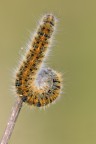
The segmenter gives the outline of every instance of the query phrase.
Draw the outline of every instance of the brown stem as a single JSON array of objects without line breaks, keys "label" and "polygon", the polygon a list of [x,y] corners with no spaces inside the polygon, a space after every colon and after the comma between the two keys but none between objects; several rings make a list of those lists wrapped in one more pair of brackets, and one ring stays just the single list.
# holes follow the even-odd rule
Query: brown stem
[{"label": "brown stem", "polygon": [[17,99],[16,100],[16,101],[12,109],[12,111],[9,119],[5,130],[2,138],[0,144],[8,144],[8,142],[10,138],[12,133],[17,119],[19,114],[22,107],[22,105],[23,101],[19,98]]}]

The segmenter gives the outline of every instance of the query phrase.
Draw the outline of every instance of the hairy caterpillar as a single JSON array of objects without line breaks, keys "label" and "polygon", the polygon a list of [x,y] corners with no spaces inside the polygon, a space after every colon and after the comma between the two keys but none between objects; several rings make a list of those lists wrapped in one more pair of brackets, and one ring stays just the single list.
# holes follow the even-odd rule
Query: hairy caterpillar
[{"label": "hairy caterpillar", "polygon": [[46,54],[47,49],[49,46],[51,42],[52,37],[55,29],[56,22],[56,18],[51,14],[48,14],[43,17],[37,30],[32,40],[29,48],[25,55],[25,57],[22,61],[16,74],[15,84],[16,90],[17,95],[25,102],[29,104],[29,105],[33,105],[39,107],[45,106],[50,103],[51,103],[58,97],[59,97],[61,90],[61,75],[55,71],[49,68],[45,68],[45,67],[40,69],[42,63]]}]

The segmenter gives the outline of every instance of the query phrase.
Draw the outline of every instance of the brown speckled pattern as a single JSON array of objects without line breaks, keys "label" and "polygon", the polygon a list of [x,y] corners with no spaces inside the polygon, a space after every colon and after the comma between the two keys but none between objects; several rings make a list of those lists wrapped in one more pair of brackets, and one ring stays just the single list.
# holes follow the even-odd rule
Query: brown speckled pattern
[{"label": "brown speckled pattern", "polygon": [[[39,70],[46,53],[46,51],[50,44],[54,30],[55,30],[56,19],[55,18],[52,14],[46,14],[42,19],[36,33],[33,38],[30,46],[28,51],[26,52],[25,59],[24,58],[16,74],[16,78],[15,83],[16,91],[17,95],[21,97],[23,101],[29,104],[29,105],[33,105],[38,107],[45,106],[50,103],[51,103],[59,96],[61,89],[61,76],[56,71],[52,70],[49,68],[42,68],[39,74],[38,72]],[[39,85],[39,86],[36,85],[36,81]],[[36,79],[37,76],[37,81]],[[38,73],[38,76],[37,75]]]}]

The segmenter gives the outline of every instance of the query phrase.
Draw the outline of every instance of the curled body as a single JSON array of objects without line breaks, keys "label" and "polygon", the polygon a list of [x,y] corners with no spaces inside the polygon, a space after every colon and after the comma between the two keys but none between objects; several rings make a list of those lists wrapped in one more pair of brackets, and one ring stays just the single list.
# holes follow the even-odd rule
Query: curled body
[{"label": "curled body", "polygon": [[22,60],[17,72],[16,73],[15,85],[17,94],[22,100],[30,105],[33,105],[39,107],[45,106],[51,103],[57,99],[60,95],[62,83],[61,85],[61,75],[57,72],[49,68],[43,67],[41,66],[43,62],[46,57],[47,50],[49,47],[55,30],[56,20],[56,19],[52,14],[48,14],[44,16],[43,17],[37,29],[37,30],[32,39],[30,46],[25,54],[25,56],[23,60]]}]

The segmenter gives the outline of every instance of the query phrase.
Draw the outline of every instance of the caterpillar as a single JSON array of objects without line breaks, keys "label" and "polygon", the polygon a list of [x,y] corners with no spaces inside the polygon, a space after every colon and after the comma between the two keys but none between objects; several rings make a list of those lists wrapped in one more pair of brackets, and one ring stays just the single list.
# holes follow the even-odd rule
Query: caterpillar
[{"label": "caterpillar", "polygon": [[62,79],[60,74],[50,68],[42,67],[42,62],[43,64],[44,60],[46,57],[47,50],[49,47],[54,33],[56,24],[56,19],[54,15],[50,14],[45,14],[41,20],[40,24],[37,29],[37,30],[32,39],[29,47],[25,54],[24,58],[21,63],[19,67],[17,73],[16,71],[15,86],[17,95],[21,98],[23,102],[30,104],[28,105],[33,105],[38,107],[42,107],[47,105],[51,103],[57,99],[60,95],[62,85],[61,83]]}]

